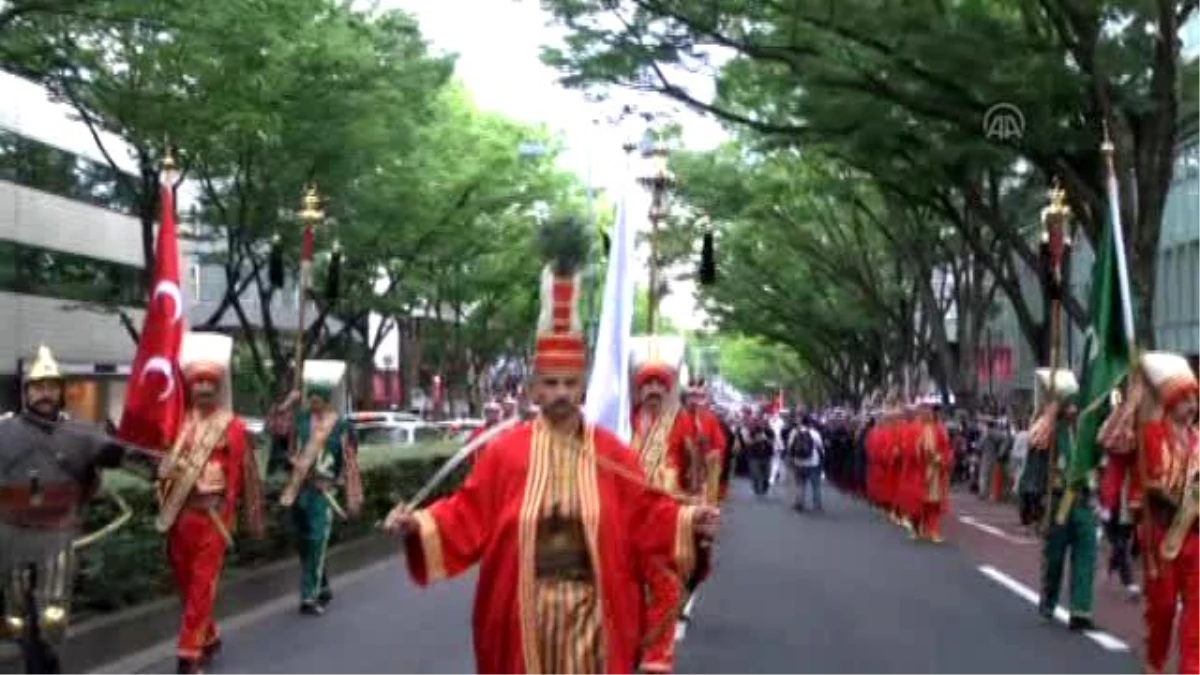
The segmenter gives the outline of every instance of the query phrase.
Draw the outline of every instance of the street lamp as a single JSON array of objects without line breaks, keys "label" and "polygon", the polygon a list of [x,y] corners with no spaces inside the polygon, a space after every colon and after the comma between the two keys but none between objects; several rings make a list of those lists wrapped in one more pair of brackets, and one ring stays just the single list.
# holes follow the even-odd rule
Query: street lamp
[{"label": "street lamp", "polygon": [[651,204],[648,214],[650,224],[649,243],[650,250],[649,261],[648,333],[655,334],[660,288],[658,252],[658,237],[659,227],[668,214],[668,191],[676,185],[676,178],[667,165],[669,149],[665,143],[659,141],[644,147],[642,156],[652,161],[652,167],[649,173],[638,178],[639,183],[651,193]]}]

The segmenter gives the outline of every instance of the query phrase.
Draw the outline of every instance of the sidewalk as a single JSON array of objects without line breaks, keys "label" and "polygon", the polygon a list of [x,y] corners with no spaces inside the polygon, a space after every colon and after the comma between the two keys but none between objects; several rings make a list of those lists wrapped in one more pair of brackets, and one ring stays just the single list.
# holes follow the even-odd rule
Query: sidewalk
[{"label": "sidewalk", "polygon": [[[969,493],[955,491],[952,496],[952,508],[945,524],[947,539],[982,567],[989,566],[1002,574],[989,576],[1003,584],[1002,576],[1006,575],[1036,593],[1040,591],[1041,557],[1041,543],[1036,535],[1021,525],[1015,504],[986,502]],[[1143,638],[1141,600],[1129,601],[1115,576],[1110,579],[1107,574],[1108,543],[1100,538],[1095,579],[1094,618],[1098,629],[1118,638],[1132,651],[1141,653]],[[1068,582],[1064,577],[1063,592],[1059,599],[1060,606],[1066,606]],[[1140,583],[1140,567],[1137,563],[1135,582]],[[1029,608],[1031,620],[1036,620],[1033,604]],[[1009,587],[1021,596],[1021,590]]]}]

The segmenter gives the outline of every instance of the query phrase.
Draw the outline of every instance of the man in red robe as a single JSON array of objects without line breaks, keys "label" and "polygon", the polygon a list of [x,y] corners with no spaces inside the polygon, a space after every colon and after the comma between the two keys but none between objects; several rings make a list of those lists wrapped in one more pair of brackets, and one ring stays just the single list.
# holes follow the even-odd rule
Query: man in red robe
[{"label": "man in red robe", "polygon": [[897,432],[898,439],[897,480],[897,510],[902,525],[908,529],[911,537],[917,539],[916,528],[921,518],[924,504],[925,485],[924,476],[924,459],[920,454],[918,448],[918,436],[920,432],[920,422],[916,419],[916,405],[909,405],[904,408]]},{"label": "man in red robe", "polygon": [[179,673],[197,673],[220,650],[221,641],[212,612],[225,553],[234,529],[236,505],[243,494],[252,536],[262,536],[261,493],[253,451],[249,446],[245,424],[232,411],[229,370],[233,339],[223,335],[208,333],[186,333],[181,347],[180,364],[188,389],[188,411],[172,450],[159,468],[159,490],[160,512],[155,523],[159,530],[167,533],[167,554],[182,607],[182,618],[177,644],[178,668]]},{"label": "man in red robe", "polygon": [[[632,421],[633,436],[631,446],[651,484],[667,491],[680,491],[700,498],[703,486],[698,476],[701,461],[691,417],[679,408],[676,392],[677,371],[662,361],[652,361],[638,367],[634,377],[637,398]],[[643,672],[671,672],[674,664],[675,622],[683,600],[684,582],[691,581],[691,576],[679,577],[662,561],[649,559],[643,572],[648,592],[643,622],[652,629],[647,636],[649,642],[638,668]]]},{"label": "man in red robe", "polygon": [[876,498],[879,509],[896,523],[895,498],[896,476],[895,463],[897,456],[897,417],[895,409],[890,406],[882,412],[879,423],[874,430],[877,487]]},{"label": "man in red robe", "polygon": [[936,416],[935,407],[927,401],[920,406],[915,436],[915,452],[920,468],[920,505],[919,516],[914,522],[914,536],[933,543],[942,542],[941,522],[947,510],[949,497],[949,478],[953,455],[947,430]]},{"label": "man in red robe", "polygon": [[726,440],[718,418],[708,406],[708,398],[706,384],[703,380],[696,380],[689,385],[686,411],[686,415],[691,418],[698,450],[703,455],[705,463],[705,498],[707,503],[717,505],[724,498],[725,488],[721,479],[727,453]]},{"label": "man in red robe", "polygon": [[1144,572],[1145,672],[1158,673],[1166,670],[1176,616],[1180,615],[1177,673],[1197,673],[1200,669],[1200,540],[1197,518],[1200,505],[1200,445],[1195,424],[1197,411],[1197,380],[1185,358],[1161,351],[1142,354],[1140,366],[1149,386],[1152,412],[1140,425],[1140,470],[1136,472],[1130,501],[1135,510],[1146,509],[1145,520],[1138,519]]},{"label": "man in red robe", "polygon": [[[539,414],[492,441],[458,492],[414,513],[399,505],[385,520],[385,528],[403,534],[409,574],[420,585],[459,574],[480,563],[473,624],[477,669],[483,673],[629,673],[636,668],[648,637],[659,628],[642,624],[645,564],[663,564],[678,578],[686,578],[706,551],[701,544],[715,535],[720,515],[714,507],[685,505],[649,483],[634,454],[612,434],[584,422],[579,406],[585,389],[586,348],[575,304],[579,285],[574,256],[562,255],[543,272],[541,316],[535,350],[533,392]],[[546,242],[573,241],[571,237],[547,237]]]}]

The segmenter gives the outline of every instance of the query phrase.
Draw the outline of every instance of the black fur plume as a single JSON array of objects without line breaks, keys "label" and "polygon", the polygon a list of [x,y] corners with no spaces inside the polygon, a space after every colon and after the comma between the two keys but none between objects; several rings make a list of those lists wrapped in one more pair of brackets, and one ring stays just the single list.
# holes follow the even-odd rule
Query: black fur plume
[{"label": "black fur plume", "polygon": [[586,259],[589,245],[589,236],[585,225],[578,219],[571,217],[551,220],[542,226],[538,238],[538,247],[543,260],[552,267],[555,274],[565,276],[576,272]]},{"label": "black fur plume", "polygon": [[716,281],[715,237],[712,231],[710,230],[703,235],[701,258],[698,271],[699,281],[701,285],[708,286],[714,285]]},{"label": "black fur plume", "polygon": [[272,287],[276,289],[282,288],[284,284],[284,267],[283,252],[280,238],[277,233],[272,239],[268,262],[268,278]]},{"label": "black fur plume", "polygon": [[333,302],[338,298],[340,290],[340,271],[343,255],[340,249],[335,247],[331,254],[327,275],[325,294],[328,301]]}]

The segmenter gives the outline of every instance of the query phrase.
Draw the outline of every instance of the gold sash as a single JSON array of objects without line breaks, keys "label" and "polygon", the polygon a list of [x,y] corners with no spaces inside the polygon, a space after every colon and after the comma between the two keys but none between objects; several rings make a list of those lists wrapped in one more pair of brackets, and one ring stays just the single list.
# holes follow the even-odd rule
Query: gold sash
[{"label": "gold sash", "polygon": [[[326,444],[328,438],[338,420],[338,415],[328,415],[312,428],[310,436],[302,452],[293,467],[288,482],[281,495],[280,502],[281,506],[289,507],[294,503],[307,476],[312,467],[317,461]],[[309,420],[310,426],[313,419],[310,415]]]},{"label": "gold sash", "polygon": [[[174,523],[211,455],[212,451],[224,440],[226,430],[233,419],[232,412],[220,411],[205,419],[190,416],[176,440],[167,461],[176,467],[172,477],[161,481],[159,490],[160,512],[156,519],[156,530],[166,532]],[[199,426],[199,434],[195,433]]]},{"label": "gold sash", "polygon": [[932,425],[925,425],[921,432],[918,443],[925,460],[925,472],[926,502],[938,502],[942,500],[942,483],[941,479],[942,467],[942,457],[937,446],[935,433]]},{"label": "gold sash", "polygon": [[661,473],[664,468],[663,463],[665,459],[669,434],[673,428],[678,408],[674,407],[663,411],[651,425],[645,437],[635,436],[634,443],[634,448],[638,453],[639,459],[649,480],[656,484],[661,484]]}]

